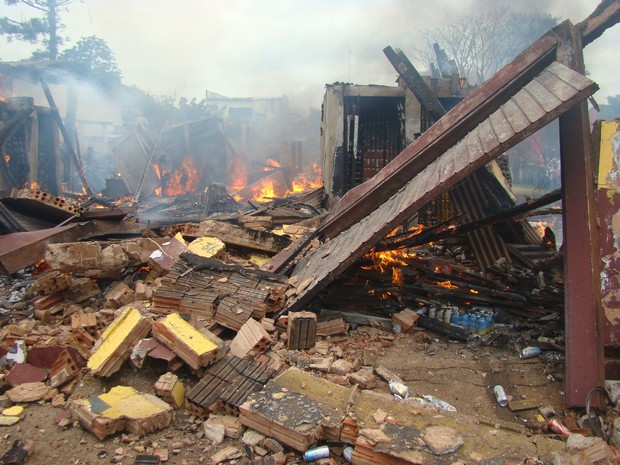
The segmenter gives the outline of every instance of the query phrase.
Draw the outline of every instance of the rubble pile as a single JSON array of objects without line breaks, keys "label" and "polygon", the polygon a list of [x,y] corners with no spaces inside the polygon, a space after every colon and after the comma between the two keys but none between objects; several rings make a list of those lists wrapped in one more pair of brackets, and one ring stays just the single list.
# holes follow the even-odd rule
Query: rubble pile
[{"label": "rubble pile", "polygon": [[[85,428],[102,442],[99,457],[107,457],[109,439],[121,432],[123,445],[110,454],[114,463],[165,463],[191,446],[204,452],[203,463],[295,463],[302,454],[310,454],[315,446],[329,444],[325,459],[334,463],[426,463],[447,453],[453,461],[484,460],[521,450],[520,458],[549,456],[565,447],[558,434],[548,431],[536,408],[543,406],[537,401],[513,398],[508,405],[512,413],[538,415],[529,420],[529,432],[543,435],[535,448],[522,435],[526,428],[517,422],[484,423],[427,392],[410,391],[414,386],[376,360],[402,343],[428,357],[436,355],[439,333],[459,340],[449,328],[465,330],[469,348],[502,347],[519,359],[518,350],[533,345],[543,349],[542,360],[552,379],[561,378],[562,343],[556,299],[541,299],[538,293],[528,295],[488,277],[524,280],[526,269],[500,262],[483,277],[468,258],[465,244],[449,244],[408,248],[406,257],[374,270],[371,253],[314,304],[323,311],[284,312],[288,298],[304,290],[297,278],[260,270],[251,253],[274,253],[312,229],[301,226],[283,226],[292,235],[278,236],[261,220],[258,229],[210,219],[199,224],[182,224],[144,230],[142,238],[48,244],[43,261],[5,280],[2,317],[2,425],[18,424],[35,404],[57,408],[57,429]],[[506,308],[509,312],[490,311],[497,320],[476,331],[445,314],[459,315],[458,307],[470,314],[483,303],[492,309]],[[411,289],[392,283],[395,267],[422,275]],[[174,427],[183,431],[183,441],[144,440]],[[368,302],[377,292],[390,293],[389,305],[377,305],[371,314]],[[561,296],[560,278],[538,290]],[[466,305],[462,290],[480,292],[479,300]],[[335,299],[336,294],[357,296],[357,307]],[[484,451],[475,445],[481,437],[492,438]],[[458,285],[443,287],[437,283],[448,278]],[[502,302],[516,301],[519,305],[497,305],[501,291]],[[24,407],[16,415],[11,405]],[[529,271],[534,282],[539,274]]]},{"label": "rubble pile", "polygon": [[[11,189],[0,192],[0,325],[0,430],[5,446],[0,465],[31,463],[209,464],[278,465],[299,463],[372,465],[489,464],[611,464],[620,462],[620,418],[603,408],[620,400],[620,382],[591,388],[603,366],[585,363],[604,354],[595,307],[589,300],[575,313],[575,281],[589,289],[596,284],[598,265],[589,267],[577,261],[598,259],[591,246],[593,214],[571,189],[591,185],[591,176],[576,163],[586,157],[583,104],[599,87],[583,74],[581,49],[620,19],[618,1],[605,1],[580,25],[560,24],[475,90],[448,113],[432,90],[401,51],[384,50],[403,80],[390,98],[410,91],[417,101],[421,134],[406,141],[403,121],[362,122],[359,114],[335,117],[339,131],[348,120],[347,149],[336,147],[324,164],[329,192],[311,182],[303,192],[294,189],[301,173],[301,143],[289,143],[284,165],[269,159],[260,175],[229,190],[219,182],[240,159],[216,116],[165,127],[155,139],[141,124],[116,140],[109,154],[119,172],[105,182],[108,195],[93,195],[77,149],[66,143],[66,161],[72,161],[83,189],[81,194],[52,195],[33,185],[26,189],[7,176]],[[563,145],[578,148],[561,156],[576,169],[567,168],[564,188],[518,206],[496,158],[559,117]],[[562,199],[568,246],[558,252],[550,225],[539,235],[523,215]],[[12,116],[1,135],[9,140],[12,125],[22,124],[35,109],[31,98],[0,104]],[[366,126],[382,131],[393,128],[388,155],[375,146],[379,139],[359,133]],[[65,142],[71,140],[45,81],[41,80],[51,112]],[[31,167],[5,156],[5,167],[25,179]],[[56,192],[62,181],[60,170],[39,169]],[[585,247],[574,247],[575,231],[583,232]],[[404,96],[394,116],[405,118]],[[564,409],[582,402],[586,412]],[[580,385],[576,370],[588,378]],[[373,118],[389,118],[380,111]]]}]

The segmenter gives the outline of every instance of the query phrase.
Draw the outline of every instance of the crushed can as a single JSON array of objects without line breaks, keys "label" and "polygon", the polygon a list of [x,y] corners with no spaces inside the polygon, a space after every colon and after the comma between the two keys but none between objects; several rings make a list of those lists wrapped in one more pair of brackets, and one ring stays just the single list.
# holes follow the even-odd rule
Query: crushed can
[{"label": "crushed can", "polygon": [[558,434],[564,438],[567,438],[570,434],[571,432],[569,428],[562,424],[557,420],[556,419],[552,419],[548,422],[547,427],[547,429],[557,434]]},{"label": "crushed can", "polygon": [[503,387],[501,385],[497,385],[493,388],[494,394],[495,396],[497,401],[500,406],[504,407],[508,405],[508,399]]},{"label": "crushed can", "polygon": [[537,357],[541,355],[541,350],[539,347],[529,346],[527,347],[526,347],[520,351],[519,356],[522,359],[526,359],[533,358]]},{"label": "crushed can", "polygon": [[309,449],[305,452],[303,456],[305,461],[307,462],[329,457],[330,453],[328,446],[324,445],[322,446],[316,447]]},{"label": "crushed can", "polygon": [[405,384],[391,380],[389,383],[389,387],[394,396],[400,399],[406,400],[409,396],[409,388]]}]

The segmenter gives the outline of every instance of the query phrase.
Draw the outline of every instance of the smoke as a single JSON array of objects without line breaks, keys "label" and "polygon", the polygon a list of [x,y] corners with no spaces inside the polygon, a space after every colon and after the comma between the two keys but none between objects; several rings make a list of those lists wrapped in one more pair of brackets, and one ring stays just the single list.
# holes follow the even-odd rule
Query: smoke
[{"label": "smoke", "polygon": [[[359,0],[296,2],[281,0],[237,0],[225,2],[217,0],[154,0],[147,3],[135,0],[90,0],[73,3],[62,17],[67,26],[64,32],[76,41],[83,36],[96,35],[107,41],[115,55],[126,84],[135,85],[153,94],[201,99],[206,89],[231,97],[275,97],[287,95],[294,110],[301,112],[320,107],[325,84],[338,81],[365,84],[393,85],[396,73],[381,51],[388,44],[408,52],[419,39],[419,31],[455,21],[459,18],[497,5],[497,0],[436,0],[432,2],[420,0],[387,0],[382,2]],[[524,0],[510,3],[511,7],[525,12],[544,11],[576,23],[591,13],[596,3],[589,0]],[[617,65],[598,61],[596,56],[588,66],[595,77],[598,69],[609,77],[610,89],[603,89],[606,95],[619,93],[620,72]],[[23,59],[28,53],[10,56],[12,47],[23,46],[14,42],[5,47],[4,59]],[[600,40],[610,50],[616,46],[606,38],[614,31],[609,31]]]}]

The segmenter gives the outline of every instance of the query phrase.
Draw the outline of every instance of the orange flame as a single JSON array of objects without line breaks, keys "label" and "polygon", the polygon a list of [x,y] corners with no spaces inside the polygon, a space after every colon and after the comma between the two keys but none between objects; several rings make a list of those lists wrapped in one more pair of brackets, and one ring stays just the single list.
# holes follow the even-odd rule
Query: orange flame
[{"label": "orange flame", "polygon": [[458,286],[452,284],[451,281],[448,280],[448,281],[437,282],[437,284],[447,289],[458,289]]},{"label": "orange flame", "polygon": [[[153,167],[156,175],[161,182],[161,180],[164,174],[164,169],[158,165],[153,163]],[[155,195],[161,197],[162,193],[162,187],[160,186],[155,189]]]},{"label": "orange flame", "polygon": [[[285,197],[292,194],[302,192],[322,186],[321,172],[318,164],[313,164],[311,168],[311,172],[303,172],[298,174],[292,181],[292,190],[286,188],[284,184],[273,177],[266,177],[250,189],[251,195],[243,195],[238,192],[244,188],[247,181],[247,170],[244,164],[239,160],[238,162],[239,168],[236,172],[244,174],[234,180],[228,187],[229,191],[237,191],[233,196],[238,202],[248,197],[257,202],[268,202],[277,197]],[[276,161],[272,159],[268,159],[265,163],[269,166],[264,167],[264,171],[269,171],[273,168],[279,168],[280,164]]]},{"label": "orange flame", "polygon": [[277,161],[270,158],[266,160],[266,165],[268,165],[263,168],[264,171],[272,171],[274,167],[275,168],[281,168],[281,164]]},{"label": "orange flame", "polygon": [[[165,168],[156,164],[152,164],[156,175],[160,180],[165,179],[166,183],[163,190],[163,194],[167,196],[173,196],[197,191],[200,185],[202,175],[201,171],[197,169],[194,157],[189,154],[182,159],[180,166],[167,176]],[[155,195],[162,196],[162,187],[155,188]]]},{"label": "orange flame", "polygon": [[322,186],[321,170],[318,164],[314,163],[311,168],[312,173],[299,173],[296,178],[292,181],[293,189],[293,193],[302,192],[313,189],[318,188]]},{"label": "orange flame", "polygon": [[188,155],[181,161],[181,166],[172,173],[166,183],[165,192],[167,196],[172,196],[182,194],[189,192],[196,192],[199,186],[201,179],[201,174],[198,173],[195,162],[194,157]]},{"label": "orange flame", "polygon": [[227,188],[229,192],[235,192],[242,189],[247,185],[248,177],[248,173],[246,165],[245,165],[238,154],[236,154],[230,167],[230,173],[231,181]]}]

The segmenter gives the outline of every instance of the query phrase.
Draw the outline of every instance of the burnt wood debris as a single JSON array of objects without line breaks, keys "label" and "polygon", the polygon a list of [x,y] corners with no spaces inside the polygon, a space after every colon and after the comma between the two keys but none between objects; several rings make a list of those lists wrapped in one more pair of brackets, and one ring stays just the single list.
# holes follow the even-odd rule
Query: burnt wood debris
[{"label": "burnt wood debris", "polygon": [[[475,88],[445,66],[423,77],[403,52],[388,45],[383,51],[399,78],[394,87],[327,84],[322,116],[320,181],[295,188],[304,165],[301,141],[283,143],[279,159],[256,164],[254,175],[241,184],[223,182],[231,173],[242,174],[238,136],[218,116],[163,126],[158,132],[139,124],[110,141],[99,163],[58,105],[57,84],[41,67],[24,72],[24,65],[0,63],[0,76],[31,80],[42,89],[49,107],[35,105],[31,96],[0,99],[0,280],[0,428],[6,439],[0,463],[44,463],[52,458],[19,430],[34,409],[42,409],[60,430],[85,429],[92,438],[91,461],[133,464],[180,463],[187,448],[201,449],[201,463],[276,464],[309,462],[331,464],[533,463],[612,464],[620,457],[617,413],[603,407],[620,393],[617,325],[613,321],[617,290],[613,171],[610,135],[620,135],[617,122],[589,124],[587,102],[599,87],[585,73],[582,50],[620,20],[619,0],[604,0],[582,23],[563,22],[538,39],[486,82]],[[527,144],[552,122],[558,127],[562,182],[536,198],[516,197],[507,160],[518,144]],[[516,373],[534,373],[538,381],[519,375],[527,389],[550,385],[561,393],[562,410],[556,412],[540,394],[517,395]],[[455,373],[460,372],[483,393],[479,399],[463,399]],[[453,398],[435,397],[432,383],[452,386]],[[497,417],[461,406],[490,404]],[[386,353],[398,348],[400,355],[389,366]],[[436,45],[437,60],[445,62],[449,56]],[[415,136],[406,128],[409,120],[417,121]],[[479,355],[469,360],[462,354],[470,349]],[[450,347],[442,358],[436,355],[439,347]]]}]

